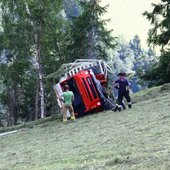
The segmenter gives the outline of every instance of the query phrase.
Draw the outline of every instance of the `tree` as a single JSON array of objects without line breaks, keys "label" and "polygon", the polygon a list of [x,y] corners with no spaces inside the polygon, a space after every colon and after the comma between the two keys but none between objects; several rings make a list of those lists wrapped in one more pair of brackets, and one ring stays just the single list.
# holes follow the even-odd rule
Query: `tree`
[{"label": "tree", "polygon": [[102,20],[101,17],[107,10],[107,6],[103,7],[99,6],[99,1],[95,0],[91,0],[87,2],[81,1],[80,4],[83,12],[77,17],[76,16],[73,20],[72,28],[71,32],[72,42],[70,46],[68,46],[69,52],[70,50],[69,56],[72,56],[72,60],[76,58],[90,58],[107,59],[108,56],[107,51],[110,48],[114,48],[115,46],[115,39],[111,35],[112,30],[108,31],[105,27],[106,23],[110,20]]},{"label": "tree", "polygon": [[[39,0],[35,1],[32,0],[28,1],[22,0],[18,1],[8,0],[1,0],[2,18],[2,23],[3,31],[0,37],[2,38],[2,48],[5,52],[0,56],[5,56],[6,63],[2,63],[1,66],[2,70],[1,75],[3,79],[3,83],[6,87],[3,94],[6,98],[4,98],[9,109],[12,108],[10,104],[13,103],[13,108],[11,112],[12,118],[16,119],[14,124],[16,124],[17,116],[13,116],[19,114],[19,107],[24,112],[26,108],[34,112],[37,118],[39,117],[39,112],[42,119],[45,115],[46,108],[45,95],[46,97],[45,89],[45,85],[44,76],[49,70],[59,67],[59,63],[63,60],[60,54],[60,48],[62,45],[58,43],[63,35],[61,30],[62,26],[60,14],[61,9],[59,0],[54,2],[50,0],[44,1]],[[29,108],[25,107],[28,105],[30,99],[31,104]],[[35,102],[36,107],[33,108],[32,102]],[[22,103],[22,107],[19,106],[18,103]],[[27,90],[30,90],[31,97]],[[28,101],[26,96],[30,96]],[[10,100],[5,100],[9,97]],[[31,88],[27,87],[31,86]]]},{"label": "tree", "polygon": [[[2,25],[3,31],[1,34],[1,42],[2,46],[1,47],[2,53],[1,74],[3,82],[4,88],[2,95],[3,96],[1,99],[4,104],[8,106],[7,110],[9,114],[8,125],[16,124],[17,123],[17,119],[20,111],[21,102],[20,101],[21,97],[22,81],[26,71],[30,64],[29,56],[30,56],[28,45],[30,40],[29,35],[28,37],[26,33],[29,28],[30,28],[28,24],[26,24],[25,19],[22,23],[21,21],[21,17],[22,19],[23,15],[21,15],[21,9],[23,9],[23,5],[20,6],[20,10],[18,10],[18,4],[13,1],[1,1],[2,17]],[[27,55],[26,53],[27,50]]]},{"label": "tree", "polygon": [[133,50],[135,58],[136,58],[142,55],[143,53],[143,51],[141,47],[141,41],[138,35],[135,35],[133,39],[131,41],[130,39],[129,46],[132,50]]},{"label": "tree", "polygon": [[[0,65],[1,78],[4,87],[0,97],[1,97],[1,101],[6,107],[7,105],[8,117],[8,125],[17,124],[17,120],[19,115],[21,112],[22,102],[23,96],[24,78],[26,78],[26,73],[27,67],[28,69],[30,65],[29,61],[25,60],[21,57],[19,61],[18,56],[16,56],[8,51],[6,54],[7,58],[11,58],[7,62]],[[27,78],[29,78],[28,75]]]},{"label": "tree", "polygon": [[142,84],[145,88],[147,84],[140,79],[140,75],[144,73],[152,67],[156,62],[155,54],[151,48],[147,51],[141,48],[140,39],[138,35],[134,35],[136,36],[131,40],[128,42],[127,42],[121,38],[118,39],[118,44],[112,56],[113,56],[112,61],[115,72],[117,74],[122,71],[127,73],[130,77],[129,77],[133,93],[134,92],[136,92],[140,90]]},{"label": "tree", "polygon": [[63,3],[66,15],[66,18],[70,19],[74,19],[72,18],[79,16],[80,12],[80,7],[77,0],[63,0]]},{"label": "tree", "polygon": [[170,41],[170,1],[168,0],[160,0],[162,1],[158,4],[152,4],[153,8],[153,11],[151,12],[145,11],[144,14],[153,26],[149,31],[149,35],[148,40],[149,44],[151,44],[155,46],[160,46],[161,48],[161,54],[159,62],[159,64],[155,66],[155,68],[145,75],[146,78],[154,81],[155,82],[154,80],[157,80],[156,84],[161,84],[165,83],[170,82],[170,47],[169,49]]},{"label": "tree", "polygon": [[113,61],[113,63],[117,63],[117,65],[114,65],[115,70],[117,70],[116,72],[118,75],[118,73],[123,71],[128,73],[132,73],[133,71],[134,64],[135,58],[132,48],[131,50],[129,44],[122,39],[119,39],[118,44],[116,50],[116,56],[114,56]]},{"label": "tree", "polygon": [[144,55],[144,51],[141,47],[141,43],[140,39],[138,35],[135,35],[133,39],[131,41],[130,39],[129,46],[132,51],[133,51],[134,57],[134,66],[133,70],[136,71],[137,71],[137,70],[140,66],[142,64],[140,58]]}]

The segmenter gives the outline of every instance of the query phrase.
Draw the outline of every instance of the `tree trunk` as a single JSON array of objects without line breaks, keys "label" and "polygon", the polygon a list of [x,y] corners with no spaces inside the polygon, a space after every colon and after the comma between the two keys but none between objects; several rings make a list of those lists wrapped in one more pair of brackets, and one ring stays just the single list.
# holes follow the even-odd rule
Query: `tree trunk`
[{"label": "tree trunk", "polygon": [[14,93],[12,97],[13,103],[12,101],[13,105],[12,108],[13,106],[13,119],[14,123],[13,121],[14,125],[17,125],[18,113],[18,107],[19,99],[18,101],[19,95],[19,90],[17,85],[15,83],[14,87],[13,92],[14,90]]},{"label": "tree trunk", "polygon": [[37,120],[39,116],[39,79],[37,75],[36,89],[36,93],[35,102],[35,120]]},{"label": "tree trunk", "polygon": [[7,127],[12,126],[12,112],[10,107],[8,111],[9,113],[7,120]]},{"label": "tree trunk", "polygon": [[43,67],[41,61],[41,45],[39,39],[39,38],[36,34],[35,38],[35,42],[36,48],[35,46],[36,58],[37,69],[39,86],[40,104],[40,112],[41,118],[44,118],[45,116],[45,106],[44,91],[43,76]]},{"label": "tree trunk", "polygon": [[[38,77],[38,81],[37,79],[39,86],[39,88],[37,85],[36,96],[36,117],[39,113],[38,114],[39,107],[37,108],[39,101],[39,97],[40,99],[40,112],[41,118],[44,118],[45,116],[45,101],[44,92],[43,75],[43,68],[41,60],[41,50],[40,35],[39,36],[36,32],[34,37],[35,45],[35,52],[36,66]],[[28,14],[30,15],[30,11],[27,3],[25,3]],[[31,22],[32,27],[33,25],[34,30],[36,30],[36,28],[32,20]],[[41,22],[40,27],[42,29],[43,29],[43,25]],[[43,30],[39,30],[39,33],[43,32]]]},{"label": "tree trunk", "polygon": [[9,115],[7,125],[8,126],[16,125],[17,123],[17,101],[18,103],[17,92],[16,87],[11,87],[13,88],[8,88],[8,93],[7,91],[8,95],[7,93],[8,99],[8,107]]}]

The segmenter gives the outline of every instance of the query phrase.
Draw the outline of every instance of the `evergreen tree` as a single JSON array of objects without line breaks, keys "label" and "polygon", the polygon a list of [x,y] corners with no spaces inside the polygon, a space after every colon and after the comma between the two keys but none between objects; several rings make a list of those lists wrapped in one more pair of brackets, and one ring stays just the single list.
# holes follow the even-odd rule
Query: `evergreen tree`
[{"label": "evergreen tree", "polygon": [[133,70],[136,71],[137,71],[137,70],[140,66],[142,64],[140,60],[141,57],[143,56],[144,52],[142,48],[141,47],[141,43],[140,39],[138,35],[135,35],[133,39],[131,41],[130,39],[129,46],[130,48],[133,52],[135,61],[134,62],[134,66]]},{"label": "evergreen tree", "polygon": [[[170,82],[170,50],[169,46],[170,40],[170,1],[168,0],[160,0],[162,1],[158,4],[152,4],[153,8],[153,11],[151,12],[146,11],[144,14],[153,26],[149,31],[149,35],[148,40],[149,43],[155,46],[160,46],[162,50],[161,49],[161,54],[159,64],[152,70],[146,74],[145,73],[144,78],[151,80],[152,83],[159,84]],[[156,83],[155,81],[156,79]]]},{"label": "evergreen tree", "polygon": [[117,53],[119,59],[123,61],[123,66],[120,71],[123,71],[128,73],[132,73],[133,71],[134,64],[135,60],[135,56],[132,49],[130,47],[128,43],[124,41],[120,40],[122,41],[119,41],[119,47],[117,51],[118,55]]},{"label": "evergreen tree", "polygon": [[131,49],[132,49],[135,56],[135,59],[143,54],[143,51],[141,47],[141,41],[138,35],[135,35],[133,39],[131,41],[130,39],[129,45]]},{"label": "evergreen tree", "polygon": [[105,27],[106,24],[108,20],[102,20],[101,17],[106,11],[107,13],[107,6],[103,7],[99,6],[99,1],[95,0],[91,0],[87,2],[81,1],[80,3],[83,12],[82,13],[79,17],[75,17],[73,20],[73,24],[71,32],[72,41],[70,46],[68,46],[69,52],[70,50],[69,56],[72,56],[72,61],[76,58],[90,58],[107,59],[108,55],[107,53],[107,49],[116,47],[115,46],[115,40],[116,39],[111,36],[111,31],[108,31]]},{"label": "evergreen tree", "polygon": [[147,84],[142,81],[141,82],[140,75],[144,73],[152,67],[156,62],[155,54],[151,48],[147,51],[141,48],[140,39],[138,35],[137,34],[134,38],[127,43],[126,41],[121,38],[118,39],[118,44],[116,49],[113,53],[113,57],[112,60],[114,69],[116,74],[117,74],[122,71],[127,73],[127,74],[131,76],[129,78],[132,85],[132,88],[133,92],[136,92],[140,90],[141,89],[140,85],[146,86]]},{"label": "evergreen tree", "polygon": [[22,113],[34,113],[32,117],[36,118],[45,116],[46,108],[45,96],[46,96],[45,90],[45,86],[44,75],[60,66],[59,63],[63,61],[61,56],[61,52],[62,46],[60,42],[60,38],[63,38],[62,25],[60,15],[60,1],[53,1],[49,0],[45,1],[28,1],[22,0],[18,1],[8,0],[1,0],[2,18],[2,25],[3,31],[0,37],[2,41],[2,45],[1,50],[4,51],[1,56],[3,58],[1,64],[1,75],[5,88],[1,97],[1,98],[8,107],[11,119],[12,120],[10,124],[17,124],[17,117]]},{"label": "evergreen tree", "polygon": [[80,7],[77,0],[63,0],[63,4],[65,11],[67,20],[68,19],[73,19],[75,17],[79,16],[81,9],[80,11]]}]

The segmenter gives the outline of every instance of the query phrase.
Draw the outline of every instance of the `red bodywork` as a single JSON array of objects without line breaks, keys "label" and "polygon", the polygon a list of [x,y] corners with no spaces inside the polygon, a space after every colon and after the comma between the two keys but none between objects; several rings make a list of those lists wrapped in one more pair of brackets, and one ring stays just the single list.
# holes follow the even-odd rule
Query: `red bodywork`
[{"label": "red bodywork", "polygon": [[95,87],[91,77],[88,71],[82,71],[74,76],[76,81],[78,85],[78,89],[79,89],[81,95],[84,102],[85,108],[86,108],[85,112],[88,112],[92,110],[101,108],[101,104],[100,99],[98,95]]},{"label": "red bodywork", "polygon": [[60,83],[61,87],[64,87],[65,84],[67,84],[70,86],[70,90],[75,94],[75,99],[73,104],[74,104],[76,112],[81,112],[81,114],[91,112],[97,112],[102,110],[103,108],[98,94],[97,89],[95,85],[91,74],[89,70],[83,70],[78,73],[61,82]]}]

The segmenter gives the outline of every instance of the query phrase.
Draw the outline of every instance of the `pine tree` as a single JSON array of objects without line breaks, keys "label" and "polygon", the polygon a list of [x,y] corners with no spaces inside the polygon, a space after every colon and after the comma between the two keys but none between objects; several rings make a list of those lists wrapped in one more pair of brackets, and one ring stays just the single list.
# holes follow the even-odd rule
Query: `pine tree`
[{"label": "pine tree", "polygon": [[131,41],[130,39],[129,45],[132,50],[133,50],[135,58],[136,59],[143,54],[143,51],[141,47],[141,41],[138,35],[135,35],[133,39]]},{"label": "pine tree", "polygon": [[63,5],[65,10],[66,16],[66,18],[71,20],[72,19],[75,17],[79,16],[80,12],[80,7],[77,0],[63,0]]},{"label": "pine tree", "polygon": [[115,46],[115,39],[111,35],[112,30],[108,31],[105,27],[108,20],[102,20],[101,17],[106,11],[107,13],[107,6],[103,7],[100,6],[98,0],[91,0],[87,2],[81,1],[80,4],[82,8],[82,13],[79,17],[75,17],[73,20],[73,27],[71,31],[72,43],[68,48],[69,50],[70,48],[70,56],[72,56],[73,60],[76,58],[90,58],[107,59],[108,56],[107,51],[110,48],[114,48]]},{"label": "pine tree", "polygon": [[[21,9],[23,9],[23,5],[19,6],[22,8],[18,11],[18,4],[13,1],[1,1],[2,15],[2,23],[3,31],[1,34],[2,56],[1,54],[2,59],[1,68],[1,77],[3,81],[4,88],[1,96],[2,102],[8,106],[7,109],[8,114],[9,112],[8,121],[8,125],[17,124],[17,119],[20,113],[21,105],[22,105],[21,100],[22,96],[21,94],[23,82],[23,77],[25,77],[25,74],[28,67],[29,69],[30,63],[29,57],[30,55],[28,45],[28,43],[30,40],[26,33],[25,27],[31,28],[26,24],[27,23],[21,22],[21,17],[22,19],[23,15],[21,15]],[[27,50],[27,55],[26,53]]]},{"label": "pine tree", "polygon": [[135,56],[132,49],[130,47],[128,43],[121,41],[119,45],[119,48],[117,52],[118,52],[118,58],[120,58],[123,62],[123,67],[120,71],[120,72],[123,71],[128,73],[132,73],[133,71],[133,69],[135,61]]},{"label": "pine tree", "polygon": [[[2,18],[2,23],[3,31],[0,37],[2,38],[2,48],[4,52],[2,56],[5,56],[6,63],[3,63],[1,66],[2,70],[1,75],[3,78],[3,84],[5,84],[6,88],[4,92],[6,99],[9,97],[10,100],[7,100],[6,104],[11,111],[11,115],[15,120],[15,125],[17,120],[17,115],[19,115],[19,110],[22,109],[22,111],[27,110],[27,114],[30,111],[34,113],[36,112],[36,117],[39,118],[39,112],[42,118],[45,116],[46,108],[45,96],[46,96],[45,90],[45,86],[44,75],[55,67],[60,67],[55,63],[59,63],[63,60],[60,54],[60,47],[63,46],[58,43],[63,35],[61,31],[62,25],[60,15],[60,1],[54,1],[56,2],[50,0],[44,1],[39,0],[35,1],[32,0],[28,1],[22,0],[18,1],[8,0],[1,0]],[[22,108],[17,104],[22,103]],[[12,102],[13,107],[9,106]],[[26,96],[30,99],[27,101]],[[26,109],[27,104],[29,107]],[[31,88],[28,88],[30,84]],[[30,105],[27,103],[31,102]]]},{"label": "pine tree", "polygon": [[[151,12],[146,11],[144,14],[153,26],[149,31],[149,35],[148,42],[153,45],[156,46],[160,46],[162,50],[161,49],[161,54],[159,64],[152,70],[144,76],[145,78],[150,80],[156,84],[160,84],[170,82],[170,47],[169,49],[170,42],[170,1],[168,0],[160,0],[162,1],[158,4],[152,4],[153,8],[153,11]],[[156,83],[155,81],[156,79]]]}]

